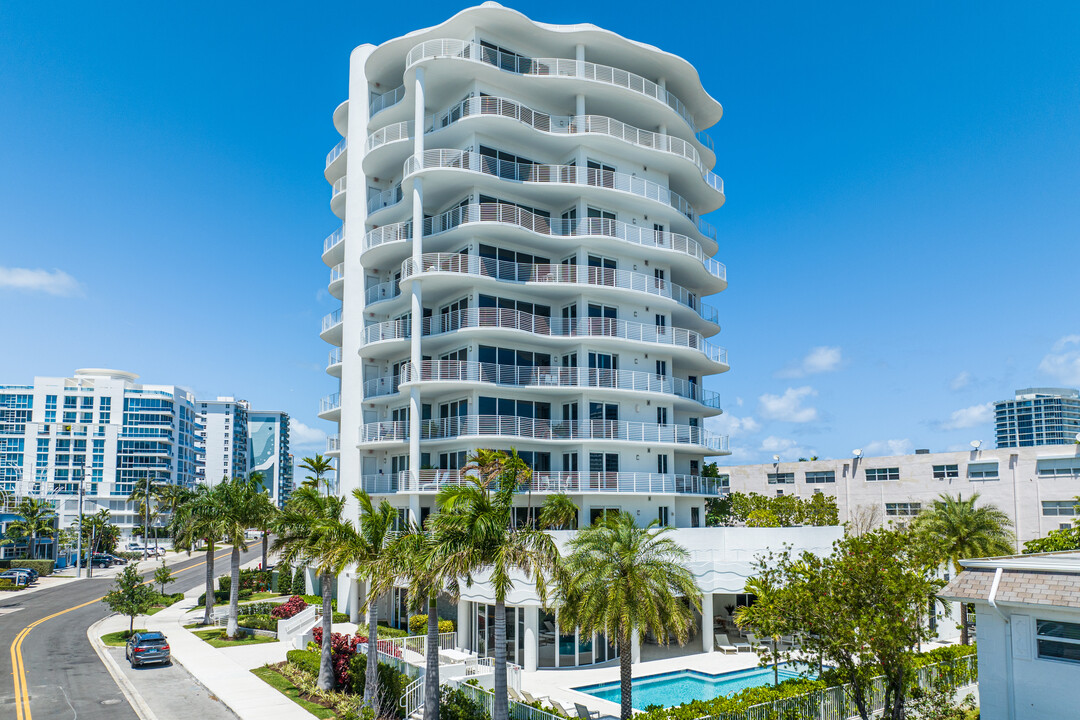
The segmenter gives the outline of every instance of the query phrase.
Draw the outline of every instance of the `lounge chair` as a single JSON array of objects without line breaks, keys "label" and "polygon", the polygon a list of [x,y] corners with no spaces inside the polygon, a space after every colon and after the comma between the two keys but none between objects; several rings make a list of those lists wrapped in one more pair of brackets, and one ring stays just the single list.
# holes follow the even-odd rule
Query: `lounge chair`
[{"label": "lounge chair", "polygon": [[543,705],[543,700],[550,700],[545,696],[541,696],[538,698],[525,691],[520,692],[526,702],[530,704],[538,704]]},{"label": "lounge chair", "polygon": [[739,651],[735,645],[731,644],[726,634],[719,633],[714,635],[714,638],[717,649],[725,653],[738,653]]},{"label": "lounge chair", "polygon": [[592,711],[582,704],[575,702],[574,707],[578,717],[581,720],[593,720],[600,717],[600,711]]},{"label": "lounge chair", "polygon": [[520,703],[528,702],[525,697],[524,697],[513,688],[508,686],[507,690],[509,695],[511,699]]}]

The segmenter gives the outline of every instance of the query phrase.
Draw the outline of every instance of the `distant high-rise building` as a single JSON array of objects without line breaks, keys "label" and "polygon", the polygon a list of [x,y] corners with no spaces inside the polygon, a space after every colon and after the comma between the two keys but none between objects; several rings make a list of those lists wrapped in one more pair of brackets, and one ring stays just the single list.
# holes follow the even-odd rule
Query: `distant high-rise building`
[{"label": "distant high-rise building", "polygon": [[289,451],[289,414],[279,411],[262,411],[250,410],[248,416],[249,443],[251,451],[251,472],[260,472],[263,476],[263,482],[276,505],[282,506],[291,491],[292,481],[292,463]]},{"label": "distant high-rise building", "polygon": [[199,423],[199,439],[197,443],[200,456],[200,481],[214,486],[224,478],[246,477],[251,470],[251,458],[248,429],[249,402],[231,397],[218,397],[217,400],[200,400],[196,403]]},{"label": "distant high-rise building", "polygon": [[189,486],[196,482],[196,414],[193,393],[176,385],[138,385],[136,374],[119,370],[90,368],[76,370],[73,377],[36,377],[32,385],[0,385],[0,488],[16,498],[37,497],[52,500],[58,512],[60,528],[69,527],[77,518],[80,485],[84,495],[84,512],[90,514],[106,508],[126,536],[139,521],[134,506],[126,500],[134,488],[147,480]]},{"label": "distant high-rise building", "polygon": [[1029,388],[1016,391],[1013,399],[995,402],[995,419],[996,441],[998,448],[1069,444],[1075,443],[1080,432],[1080,390],[1065,388]]}]

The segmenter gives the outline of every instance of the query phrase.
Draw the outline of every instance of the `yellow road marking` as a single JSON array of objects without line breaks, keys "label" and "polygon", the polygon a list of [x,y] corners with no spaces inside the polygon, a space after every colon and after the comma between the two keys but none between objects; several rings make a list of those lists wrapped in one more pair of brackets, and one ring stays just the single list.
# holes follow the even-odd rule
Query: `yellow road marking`
[{"label": "yellow road marking", "polygon": [[[104,596],[97,598],[44,617],[32,623],[21,630],[11,644],[10,650],[13,672],[13,679],[15,694],[16,720],[32,720],[30,708],[30,698],[27,687],[24,664],[21,652],[22,642],[33,628],[46,621],[64,614],[101,601]],[[206,560],[176,571],[174,575],[206,565]],[[215,560],[220,559],[232,551],[230,550],[222,551],[222,555],[215,555]],[[144,584],[153,581],[148,579]]]}]

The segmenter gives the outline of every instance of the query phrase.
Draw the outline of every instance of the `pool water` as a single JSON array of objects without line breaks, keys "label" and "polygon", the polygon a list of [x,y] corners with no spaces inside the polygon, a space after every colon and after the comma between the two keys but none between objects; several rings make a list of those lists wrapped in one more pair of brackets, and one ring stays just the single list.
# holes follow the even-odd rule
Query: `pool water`
[{"label": "pool water", "polygon": [[[632,705],[634,709],[642,710],[651,705],[671,707],[695,700],[710,700],[720,696],[728,696],[746,688],[773,684],[773,667],[757,667],[714,675],[692,670],[683,670],[641,677],[632,679]],[[574,689],[614,703],[620,703],[620,683],[616,681],[579,687]],[[779,681],[801,676],[796,666],[782,662],[778,667]]]}]

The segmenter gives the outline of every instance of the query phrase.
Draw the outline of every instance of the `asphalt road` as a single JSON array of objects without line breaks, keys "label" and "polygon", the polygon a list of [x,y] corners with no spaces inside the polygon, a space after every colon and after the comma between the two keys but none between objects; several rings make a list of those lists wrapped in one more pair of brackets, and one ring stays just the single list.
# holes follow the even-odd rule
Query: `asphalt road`
[{"label": "asphalt road", "polygon": [[[111,613],[107,606],[97,600],[109,591],[113,583],[112,577],[80,580],[30,594],[21,599],[17,593],[0,595],[0,718],[15,720],[17,716],[13,666],[17,638],[29,625],[48,617],[27,633],[21,644],[21,658],[24,666],[30,714],[21,720],[139,720],[91,646],[86,633],[88,627]],[[189,588],[205,579],[204,554],[195,554],[170,566],[177,580],[176,588]],[[227,573],[229,550],[216,552],[215,571],[217,575]],[[241,555],[241,562],[247,562],[259,556],[261,549],[254,547]],[[143,577],[153,576],[153,567]]]},{"label": "asphalt road", "polygon": [[237,716],[193,677],[180,663],[174,662],[170,665],[151,665],[131,668],[125,657],[125,649],[121,647],[108,647],[107,651],[118,664],[135,689],[159,720],[179,720],[190,718],[201,720],[237,720]]}]

